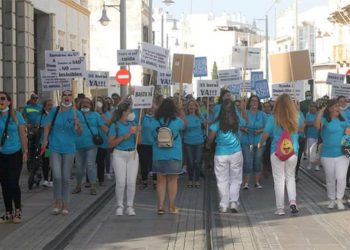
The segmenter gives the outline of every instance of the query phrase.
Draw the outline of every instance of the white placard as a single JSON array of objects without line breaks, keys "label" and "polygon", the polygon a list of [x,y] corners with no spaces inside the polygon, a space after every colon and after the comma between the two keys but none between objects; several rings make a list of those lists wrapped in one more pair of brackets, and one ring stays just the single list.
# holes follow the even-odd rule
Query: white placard
[{"label": "white placard", "polygon": [[220,88],[219,81],[217,80],[199,80],[197,83],[197,97],[213,97],[220,96]]},{"label": "white placard", "polygon": [[108,88],[109,76],[109,72],[105,71],[87,71],[86,84],[86,86],[93,88],[97,88],[102,89]]},{"label": "white placard", "polygon": [[71,81],[70,79],[59,78],[55,77],[47,76],[47,72],[43,70],[40,71],[41,76],[42,90],[44,92],[55,91],[68,90],[72,90]]},{"label": "white placard", "polygon": [[[238,67],[243,68],[246,66],[246,69],[259,69],[260,67],[260,61],[261,51],[259,48],[245,47],[233,47],[232,58],[232,66],[234,67]],[[245,55],[247,49],[247,58],[246,65],[245,64]]]},{"label": "white placard", "polygon": [[140,51],[137,49],[133,50],[129,50],[123,49],[125,50],[118,50],[117,53],[117,59],[118,65],[123,66],[132,65],[136,65],[140,64]]},{"label": "white placard", "polygon": [[334,84],[344,84],[345,77],[346,76],[342,74],[338,74],[329,72],[327,76],[327,78],[326,83],[329,84],[333,85]]},{"label": "white placard", "polygon": [[241,74],[241,70],[239,69],[229,69],[225,70],[219,70],[218,73],[218,77],[220,85],[229,85],[237,83],[241,81],[242,79]]},{"label": "white placard", "polygon": [[168,71],[170,72],[158,72],[157,77],[157,85],[162,86],[169,86],[173,85],[172,78],[172,72]]},{"label": "white placard", "polygon": [[167,66],[168,64],[169,50],[164,48],[147,43],[143,42],[142,45],[141,59],[140,64],[146,68],[153,70],[155,70],[161,72],[166,72],[168,67]]},{"label": "white placard", "polygon": [[52,77],[56,77],[57,75],[57,68],[56,59],[66,57],[77,57],[81,54],[79,52],[73,51],[52,51],[46,50],[45,53],[45,67],[46,75],[47,77],[51,76]]},{"label": "white placard", "polygon": [[294,90],[295,92],[296,100],[301,101],[305,100],[305,85],[304,81],[297,81],[294,85],[294,87],[292,83],[276,84],[272,84],[272,100],[274,100],[275,101],[279,95],[283,94],[287,94],[291,96],[291,98],[294,98]]},{"label": "white placard", "polygon": [[240,82],[241,86],[241,92],[246,93],[251,93],[252,91],[251,81],[247,81],[246,79],[245,84],[243,84],[243,81]]},{"label": "white placard", "polygon": [[342,84],[333,84],[332,87],[332,98],[336,98],[340,96],[345,96],[346,98],[350,98],[350,84],[346,84],[340,83]]},{"label": "white placard", "polygon": [[57,69],[57,77],[60,78],[72,79],[75,78],[82,78],[86,77],[86,68],[85,57],[82,57],[78,56],[80,57],[66,57],[58,58],[56,59]]},{"label": "white placard", "polygon": [[133,104],[133,109],[140,109],[147,108],[151,108],[153,104],[154,90],[154,86],[135,86],[134,89],[134,95],[132,96]]}]

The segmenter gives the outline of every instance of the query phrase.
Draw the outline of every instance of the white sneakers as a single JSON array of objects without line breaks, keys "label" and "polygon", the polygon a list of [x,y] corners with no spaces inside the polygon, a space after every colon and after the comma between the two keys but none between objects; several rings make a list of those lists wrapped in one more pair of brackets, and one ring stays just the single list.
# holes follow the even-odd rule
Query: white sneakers
[{"label": "white sneakers", "polygon": [[275,211],[275,215],[281,216],[285,215],[285,212],[283,208],[280,208]]},{"label": "white sneakers", "polygon": [[230,207],[231,212],[234,213],[238,213],[238,202],[231,202]]},{"label": "white sneakers", "polygon": [[247,183],[245,183],[243,187],[243,190],[248,190],[249,188],[249,184]]},{"label": "white sneakers", "polygon": [[336,204],[335,200],[331,200],[328,205],[328,207],[327,205],[328,209],[334,209],[336,205]]},{"label": "white sneakers", "polygon": [[342,200],[341,199],[337,199],[336,203],[337,205],[338,210],[344,210],[345,208],[345,207]]},{"label": "white sneakers", "polygon": [[[134,216],[136,215],[135,211],[133,207],[127,207],[126,212],[125,210],[126,215],[130,216]],[[118,207],[116,210],[116,216],[123,216],[123,209],[122,207]]]},{"label": "white sneakers", "polygon": [[116,210],[116,216],[123,216],[123,208],[122,207],[118,207]]},{"label": "white sneakers", "polygon": [[315,171],[319,171],[320,169],[320,168],[317,164],[315,167]]},{"label": "white sneakers", "polygon": [[331,200],[328,205],[328,207],[327,205],[328,209],[334,209],[336,206],[338,210],[344,210],[345,208],[344,204],[343,203],[342,199],[338,199],[336,200]]},{"label": "white sneakers", "polygon": [[219,210],[220,213],[227,213],[228,209],[225,207],[220,207]]}]

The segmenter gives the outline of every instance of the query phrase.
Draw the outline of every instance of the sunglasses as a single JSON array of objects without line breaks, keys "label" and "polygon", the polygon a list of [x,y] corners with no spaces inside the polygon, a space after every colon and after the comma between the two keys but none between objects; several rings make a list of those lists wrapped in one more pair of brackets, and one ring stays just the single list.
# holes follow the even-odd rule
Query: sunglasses
[{"label": "sunglasses", "polygon": [[1,96],[0,99],[2,101],[6,101],[7,99],[7,97],[3,96]]},{"label": "sunglasses", "polygon": [[38,99],[38,97],[32,97],[32,99]]},{"label": "sunglasses", "polygon": [[64,94],[61,96],[66,97],[71,97],[73,95],[71,94]]}]

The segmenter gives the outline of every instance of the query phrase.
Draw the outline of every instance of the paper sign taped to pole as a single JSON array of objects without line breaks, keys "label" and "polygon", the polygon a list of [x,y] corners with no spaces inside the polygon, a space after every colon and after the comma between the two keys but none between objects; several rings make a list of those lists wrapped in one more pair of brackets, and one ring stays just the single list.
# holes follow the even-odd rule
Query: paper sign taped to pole
[{"label": "paper sign taped to pole", "polygon": [[184,83],[191,84],[192,82],[193,71],[194,63],[194,55],[184,54],[174,54],[173,58],[172,71],[172,81],[175,83]]},{"label": "paper sign taped to pole", "polygon": [[261,99],[266,99],[270,98],[270,94],[269,87],[267,80],[257,80],[259,81],[255,81],[255,91],[257,96]]},{"label": "paper sign taped to pole", "polygon": [[167,69],[169,53],[169,50],[152,44],[143,42],[142,47],[140,63],[143,67],[153,70],[161,72],[165,72]]},{"label": "paper sign taped to pole", "polygon": [[71,80],[69,79],[59,78],[50,76],[50,74],[47,75],[47,72],[43,70],[41,70],[40,73],[41,76],[42,92],[61,91],[62,90],[72,90]]},{"label": "paper sign taped to pole", "polygon": [[329,72],[327,76],[327,78],[326,83],[329,84],[333,85],[334,84],[344,84],[345,77],[346,76],[342,74],[338,74]]},{"label": "paper sign taped to pole", "polygon": [[290,95],[290,97],[294,99],[294,95],[296,97],[297,101],[301,101],[305,100],[305,85],[304,81],[299,81],[294,84],[293,83],[273,84],[272,85],[272,100],[276,101],[275,100],[279,97],[278,96],[282,94],[286,94]]},{"label": "paper sign taped to pole", "polygon": [[66,57],[58,58],[56,59],[57,69],[57,77],[60,78],[72,79],[75,78],[82,78],[86,77],[86,64],[85,57],[79,57]]},{"label": "paper sign taped to pole", "polygon": [[232,94],[237,96],[241,96],[241,91],[242,87],[241,85],[243,84],[239,83],[235,83],[237,84],[226,85],[226,87],[231,93]]},{"label": "paper sign taped to pole", "polygon": [[220,96],[220,88],[219,81],[217,80],[199,80],[197,83],[197,97],[213,97]]},{"label": "paper sign taped to pole", "polygon": [[263,72],[261,71],[252,71],[251,74],[251,82],[252,90],[255,90],[255,85],[256,81],[263,80]]},{"label": "paper sign taped to pole", "polygon": [[337,83],[332,85],[332,98],[338,98],[339,96],[343,96],[347,98],[350,98],[350,84],[342,84],[344,83],[339,84]]},{"label": "paper sign taped to pole", "polygon": [[172,79],[172,75],[171,72],[158,72],[157,77],[157,85],[162,86],[169,86],[173,85]]},{"label": "paper sign taped to pole", "polygon": [[140,52],[138,49],[130,50],[124,49],[122,50],[118,50],[117,53],[117,59],[118,65],[123,66],[132,65],[136,65],[140,64]]},{"label": "paper sign taped to pole", "polygon": [[225,70],[219,70],[218,73],[218,77],[220,85],[226,86],[224,85],[229,85],[240,82],[242,81],[241,72],[241,70],[239,69],[229,69]]},{"label": "paper sign taped to pole", "polygon": [[79,57],[80,55],[80,53],[76,51],[54,51],[46,50],[45,53],[45,73],[47,77],[51,76],[52,77],[57,77],[57,68],[56,59],[60,58],[75,57]]},{"label": "paper sign taped to pole", "polygon": [[[233,46],[232,57],[232,65],[233,67],[237,67],[249,69],[258,69],[260,68],[260,64],[261,50],[258,48],[247,47],[239,46],[235,46],[234,48]],[[246,64],[245,62],[246,59]]]},{"label": "paper sign taped to pole", "polygon": [[207,57],[195,57],[194,69],[193,73],[194,77],[206,77],[208,75],[207,68]]},{"label": "paper sign taped to pole", "polygon": [[109,76],[109,72],[105,71],[88,71],[87,74],[86,80],[86,84],[88,87],[95,88],[103,89],[108,88]]},{"label": "paper sign taped to pole", "polygon": [[270,63],[272,78],[272,83],[295,82],[303,80],[308,80],[313,78],[312,75],[310,55],[308,50],[303,50],[299,51],[294,51],[285,53],[270,55]]},{"label": "paper sign taped to pole", "polygon": [[151,108],[153,104],[154,90],[154,86],[135,86],[134,89],[134,93],[132,96],[133,105],[133,109],[138,109]]}]

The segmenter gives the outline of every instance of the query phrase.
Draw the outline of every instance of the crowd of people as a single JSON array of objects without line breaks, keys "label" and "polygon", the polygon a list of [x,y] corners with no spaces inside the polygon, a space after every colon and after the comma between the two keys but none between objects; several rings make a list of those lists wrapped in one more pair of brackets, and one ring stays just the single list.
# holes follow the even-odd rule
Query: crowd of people
[{"label": "crowd of people", "polygon": [[[44,100],[40,105],[37,94],[32,94],[22,113],[14,110],[11,98],[6,92],[0,92],[0,180],[6,212],[0,219],[0,223],[20,223],[22,218],[21,201],[21,192],[19,182],[23,163],[28,161],[28,167],[32,163],[35,152],[39,152],[42,162],[43,180],[41,186],[53,188],[53,205],[52,214],[69,215],[70,194],[79,195],[82,191],[82,184],[90,189],[90,195],[97,195],[99,185],[104,185],[105,177],[111,179],[114,174],[116,199],[116,216],[135,215],[134,200],[138,175],[141,178],[140,189],[147,188],[151,176],[158,197],[157,212],[160,216],[166,213],[176,214],[180,211],[176,204],[179,174],[187,174],[187,188],[200,188],[205,167],[214,169],[219,195],[219,211],[223,213],[230,211],[238,213],[240,192],[249,192],[249,188],[263,189],[261,174],[271,172],[273,177],[276,202],[276,215],[285,215],[285,188],[287,190],[290,212],[294,214],[298,213],[296,189],[296,180],[303,156],[311,158],[312,147],[320,148],[320,161],[310,161],[306,169],[318,171],[322,165],[326,178],[327,194],[329,201],[328,208],[345,209],[343,200],[346,187],[349,186],[349,160],[344,148],[344,136],[349,136],[350,107],[343,96],[329,100],[326,96],[313,103],[311,93],[306,91],[306,100],[300,103],[295,101],[287,94],[280,95],[276,101],[267,101],[262,103],[258,96],[252,95],[247,99],[234,100],[229,91],[223,88],[217,102],[212,98],[193,98],[190,94],[183,98],[177,96],[164,98],[160,95],[155,98],[153,107],[145,110],[132,110],[132,99],[129,95],[123,99],[117,94],[107,97],[98,97],[90,99],[81,94],[74,100],[71,91],[63,91],[59,104],[55,108],[52,100]],[[71,191],[70,186],[73,165],[76,186]],[[168,195],[168,204],[164,203]]]}]

